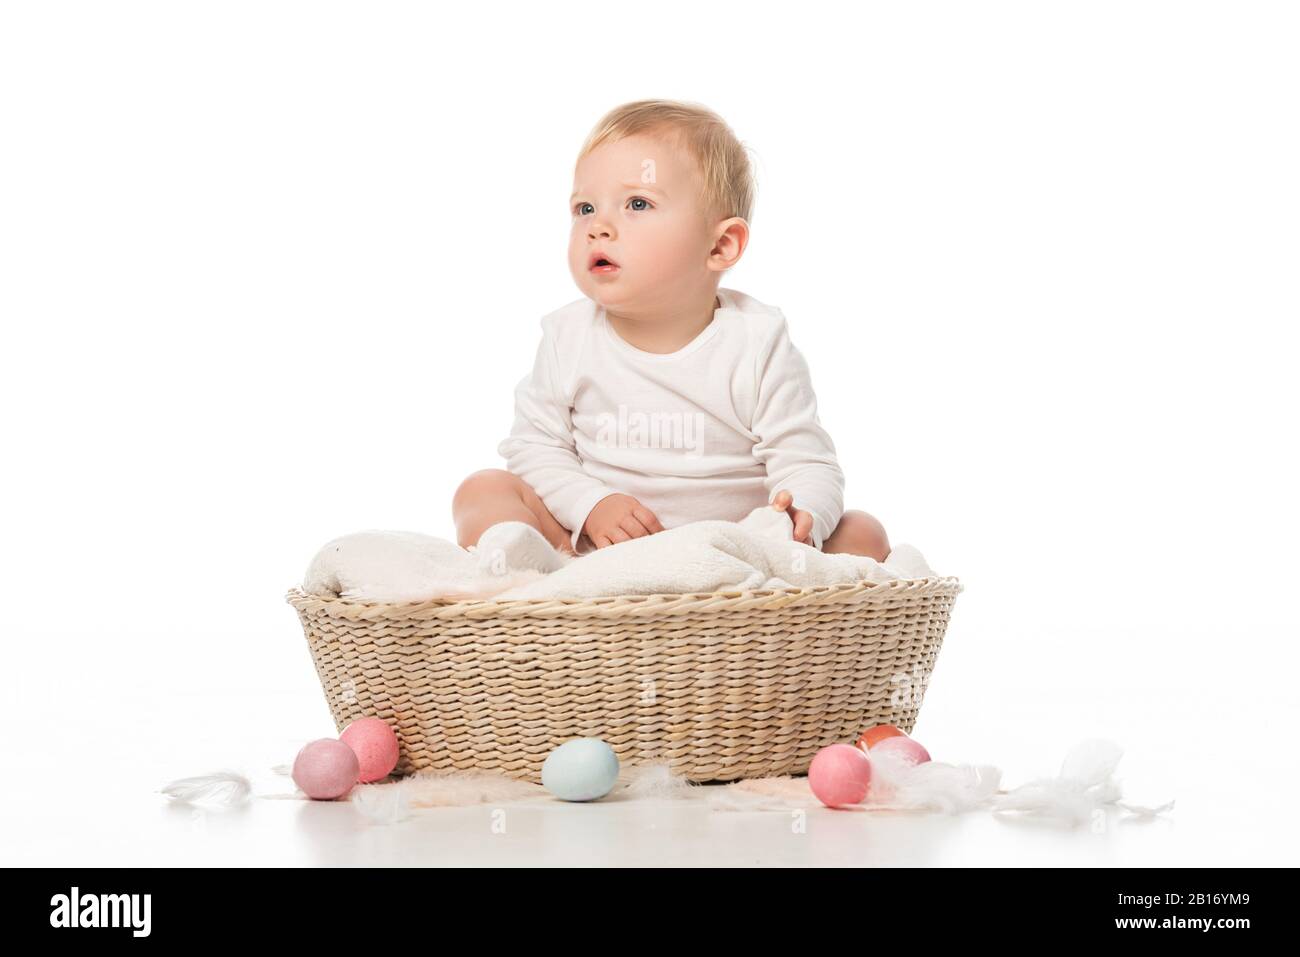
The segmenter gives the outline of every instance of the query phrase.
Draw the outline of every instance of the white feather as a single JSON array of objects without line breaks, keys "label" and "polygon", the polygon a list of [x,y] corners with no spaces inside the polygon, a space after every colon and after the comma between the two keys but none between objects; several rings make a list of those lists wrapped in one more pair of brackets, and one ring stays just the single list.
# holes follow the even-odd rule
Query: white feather
[{"label": "white feather", "polygon": [[1002,771],[992,766],[955,765],[932,761],[912,765],[904,756],[890,752],[879,752],[871,756],[872,770],[872,785],[865,804],[875,809],[924,810],[952,814],[987,806],[988,802],[997,791]]},{"label": "white feather", "polygon": [[398,822],[410,816],[410,806],[401,781],[393,784],[383,785],[360,785],[354,788],[351,797],[351,801],[358,811],[370,822],[376,824],[389,824]]},{"label": "white feather", "polygon": [[1136,805],[1116,801],[1116,806],[1122,810],[1143,819],[1151,819],[1166,812],[1173,810],[1176,802],[1170,801],[1155,807]]},{"label": "white feather", "polygon": [[[1029,819],[1073,826],[1089,822],[1097,810],[1112,806],[1147,820],[1174,808],[1172,801],[1154,808],[1120,803],[1122,791],[1113,776],[1123,752],[1115,743],[1103,740],[1081,741],[1065,758],[1060,776],[1033,781],[1009,791],[998,790],[1003,772],[995,766],[953,765],[932,761],[913,766],[903,756],[884,751],[871,754],[872,784],[866,800],[852,809],[873,811],[904,810],[953,814],[984,808],[1000,817]],[[806,776],[741,780],[706,796],[714,810],[791,810],[821,806],[809,789]]]},{"label": "white feather", "polygon": [[655,799],[676,800],[690,798],[699,788],[683,775],[675,773],[668,763],[652,763],[643,765],[630,765],[621,769],[613,794],[633,799]]},{"label": "white feather", "polygon": [[1060,780],[1077,782],[1085,789],[1092,786],[1106,783],[1114,774],[1123,755],[1123,750],[1114,742],[1102,739],[1089,739],[1080,742],[1069,752],[1063,762],[1060,774]]},{"label": "white feather", "polygon": [[251,791],[251,785],[247,777],[234,771],[220,771],[212,774],[179,779],[163,787],[160,791],[177,803],[209,804],[232,806],[242,803],[248,799]]},{"label": "white feather", "polygon": [[992,811],[1000,817],[1016,817],[1062,824],[1072,827],[1088,823],[1098,811],[1117,802],[1123,793],[1113,776],[1123,752],[1114,742],[1093,739],[1080,742],[1067,756],[1058,777],[1033,781],[998,796],[993,800]]}]

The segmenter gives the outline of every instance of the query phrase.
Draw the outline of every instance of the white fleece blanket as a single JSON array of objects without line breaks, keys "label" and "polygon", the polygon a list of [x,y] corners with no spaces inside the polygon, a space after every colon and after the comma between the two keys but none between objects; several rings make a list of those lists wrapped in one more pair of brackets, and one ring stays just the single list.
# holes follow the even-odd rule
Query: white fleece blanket
[{"label": "white fleece blanket", "polygon": [[371,530],[347,535],[325,544],[313,559],[302,581],[304,592],[383,602],[419,601],[434,598],[512,600],[516,599],[589,598],[622,595],[673,594],[815,586],[868,580],[876,582],[934,576],[917,548],[899,544],[882,564],[868,557],[827,553],[794,541],[792,524],[787,513],[762,505],[740,522],[699,521],[603,548],[575,558],[554,550],[536,530],[520,522],[503,522],[485,531],[477,545],[466,549],[441,538],[410,532]]}]

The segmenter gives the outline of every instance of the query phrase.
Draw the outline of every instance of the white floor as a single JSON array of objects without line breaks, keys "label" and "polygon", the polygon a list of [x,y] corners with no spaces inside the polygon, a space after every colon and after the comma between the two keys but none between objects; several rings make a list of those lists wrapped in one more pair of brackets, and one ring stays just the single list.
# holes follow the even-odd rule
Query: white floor
[{"label": "white floor", "polygon": [[[581,805],[541,802],[440,809],[415,809],[407,820],[391,825],[372,825],[349,803],[256,798],[237,809],[209,810],[173,805],[152,790],[177,773],[212,770],[221,762],[198,758],[186,769],[130,753],[122,739],[110,734],[87,756],[66,755],[68,762],[48,784],[29,778],[6,795],[5,865],[523,865],[792,865],[796,866],[1057,865],[1247,865],[1296,863],[1294,832],[1284,835],[1279,827],[1291,817],[1284,794],[1267,794],[1239,803],[1223,781],[1190,782],[1171,773],[1169,754],[1152,761],[1151,803],[1173,795],[1178,805],[1167,817],[1145,823],[1111,814],[1102,833],[1004,821],[982,811],[953,816],[816,809],[798,830],[790,813],[711,810],[702,801],[606,801]],[[256,795],[291,792],[287,779],[265,770],[253,775]],[[248,753],[262,753],[268,762],[280,756],[249,738]],[[215,759],[219,749],[210,744],[197,750]],[[1140,771],[1141,753],[1125,760]]]},{"label": "white floor", "polygon": [[[986,811],[953,816],[815,809],[800,830],[788,812],[719,811],[697,801],[531,802],[449,809],[416,809],[407,821],[381,826],[370,824],[351,804],[256,798],[241,808],[219,811],[173,806],[157,790],[172,779],[231,766],[252,776],[257,795],[286,794],[293,787],[271,768],[290,760],[302,742],[334,731],[291,612],[260,637],[262,654],[250,656],[246,637],[228,639],[237,652],[214,654],[212,637],[197,645],[162,635],[71,646],[57,635],[20,645],[8,699],[18,704],[12,781],[3,791],[0,842],[3,865],[632,865],[1294,865],[1299,855],[1292,801],[1299,778],[1294,739],[1300,724],[1293,688],[1295,627],[1262,626],[1231,639],[1218,629],[1054,625],[1051,633],[993,631],[988,623],[1008,617],[969,591],[961,599],[915,734],[940,761],[997,765],[1007,788],[1055,772],[1069,746],[1083,737],[1111,737],[1127,749],[1120,770],[1128,801],[1152,805],[1175,799],[1173,813],[1146,823],[1111,815],[1105,828],[1072,831],[996,819]],[[1254,635],[1278,650],[1269,660],[1251,656]]]}]

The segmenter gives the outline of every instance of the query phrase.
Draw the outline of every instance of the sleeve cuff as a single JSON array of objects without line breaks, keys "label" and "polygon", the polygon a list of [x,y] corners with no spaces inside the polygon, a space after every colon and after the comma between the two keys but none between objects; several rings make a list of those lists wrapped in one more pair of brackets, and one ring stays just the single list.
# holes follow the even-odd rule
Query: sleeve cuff
[{"label": "sleeve cuff", "polygon": [[820,551],[826,538],[828,538],[832,531],[828,526],[828,524],[819,512],[813,512],[813,524],[810,536],[812,540],[813,547]]},{"label": "sleeve cuff", "polygon": [[588,550],[579,553],[579,542],[587,518],[597,503],[612,494],[616,494],[616,490],[604,486],[592,490],[578,498],[566,516],[567,520],[572,523],[571,532],[571,544],[576,554],[585,554]]},{"label": "sleeve cuff", "polygon": [[[802,491],[791,485],[776,484],[776,491],[769,492],[769,503],[778,491],[786,491],[791,494],[795,508],[808,512],[813,518],[812,528],[809,534],[810,544],[820,551],[826,539],[830,537],[843,511],[832,501],[826,501],[830,496],[823,494],[817,494],[819,490],[815,489]],[[826,517],[828,507],[835,518],[834,526]]]}]

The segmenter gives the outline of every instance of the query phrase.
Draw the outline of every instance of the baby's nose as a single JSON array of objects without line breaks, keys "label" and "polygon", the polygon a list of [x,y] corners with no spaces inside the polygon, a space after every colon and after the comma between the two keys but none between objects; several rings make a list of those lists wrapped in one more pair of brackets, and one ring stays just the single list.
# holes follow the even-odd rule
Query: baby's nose
[{"label": "baby's nose", "polygon": [[610,225],[599,222],[593,222],[589,229],[589,237],[593,239],[606,238],[613,238],[613,229]]}]

